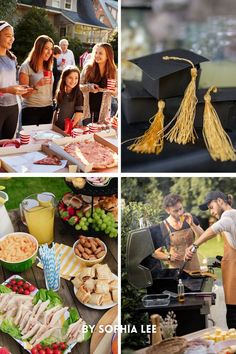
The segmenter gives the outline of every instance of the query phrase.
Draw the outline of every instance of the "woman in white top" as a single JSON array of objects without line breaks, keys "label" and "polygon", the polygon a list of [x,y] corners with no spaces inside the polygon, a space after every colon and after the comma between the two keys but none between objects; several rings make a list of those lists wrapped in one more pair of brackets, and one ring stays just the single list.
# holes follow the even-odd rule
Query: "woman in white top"
[{"label": "woman in white top", "polygon": [[6,139],[13,138],[17,126],[18,116],[18,106],[17,102],[16,95],[20,95],[24,94],[28,92],[28,88],[24,86],[16,85],[16,58],[10,51],[11,48],[14,41],[14,32],[13,28],[10,24],[5,21],[0,21],[0,139]]},{"label": "woman in white top", "polygon": [[209,227],[191,246],[186,249],[186,253],[185,255],[186,259],[191,259],[197,249],[201,244],[214,237],[219,233],[223,232],[224,238],[224,255],[221,262],[222,276],[227,312],[226,316],[228,328],[236,328],[236,251],[236,209],[232,209],[232,201],[233,199],[231,195],[226,196],[225,194],[219,191],[210,191],[207,195],[203,204],[199,206],[201,210],[205,210],[209,209],[210,213],[219,220]]},{"label": "woman in white top", "polygon": [[53,108],[52,94],[53,78],[52,74],[53,56],[53,51],[54,43],[52,39],[45,35],[41,35],[36,40],[32,49],[24,63],[21,65],[19,77],[19,83],[29,85],[34,88],[33,92],[27,94],[23,96],[22,111],[22,125],[33,125],[46,124],[52,122]]}]

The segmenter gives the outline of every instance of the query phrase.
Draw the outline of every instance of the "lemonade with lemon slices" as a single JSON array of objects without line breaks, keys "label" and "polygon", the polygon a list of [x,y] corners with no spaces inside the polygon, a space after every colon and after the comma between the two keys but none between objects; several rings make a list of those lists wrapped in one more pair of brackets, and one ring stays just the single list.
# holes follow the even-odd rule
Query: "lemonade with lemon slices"
[{"label": "lemonade with lemon slices", "polygon": [[39,244],[43,244],[45,243],[49,244],[53,242],[54,238],[54,216],[55,212],[54,201],[54,195],[50,194],[43,193],[35,195],[35,199],[31,196],[24,200],[22,203],[24,217],[30,233],[38,240]]}]

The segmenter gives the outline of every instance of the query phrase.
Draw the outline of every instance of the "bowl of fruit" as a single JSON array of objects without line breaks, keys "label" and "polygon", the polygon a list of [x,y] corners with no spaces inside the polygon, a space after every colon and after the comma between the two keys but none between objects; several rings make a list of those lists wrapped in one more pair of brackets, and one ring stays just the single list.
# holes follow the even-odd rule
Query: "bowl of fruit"
[{"label": "bowl of fruit", "polygon": [[100,238],[90,237],[86,237],[82,235],[81,235],[78,240],[74,243],[73,248],[75,256],[79,259],[80,263],[86,266],[91,266],[98,263],[101,263],[105,257],[107,253],[107,248],[104,242],[99,239]]}]

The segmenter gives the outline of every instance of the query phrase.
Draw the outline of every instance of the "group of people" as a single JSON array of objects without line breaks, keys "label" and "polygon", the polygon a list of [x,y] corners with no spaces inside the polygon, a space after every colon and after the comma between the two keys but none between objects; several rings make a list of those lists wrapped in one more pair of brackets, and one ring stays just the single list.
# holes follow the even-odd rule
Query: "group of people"
[{"label": "group of people", "polygon": [[218,191],[212,191],[207,194],[204,203],[198,207],[204,211],[209,210],[212,216],[218,220],[204,231],[199,224],[197,218],[184,211],[182,197],[176,194],[170,194],[165,197],[163,207],[169,216],[159,224],[150,227],[152,238],[154,243],[155,251],[151,257],[148,257],[147,264],[148,268],[155,269],[156,262],[168,262],[171,268],[182,268],[184,264],[184,270],[200,270],[200,267],[197,252],[198,247],[205,242],[221,233],[223,234],[224,246],[224,255],[221,262],[222,278],[227,312],[226,317],[228,328],[236,328],[236,292],[235,288],[236,280],[236,209],[232,208],[233,199],[231,195],[226,195],[222,192]]},{"label": "group of people", "polygon": [[[54,45],[54,41],[46,35],[42,35],[37,38],[28,56],[19,69],[19,84],[16,83],[16,73],[17,63],[15,55],[10,51],[14,40],[14,29],[10,24],[0,20],[0,139],[13,138],[17,127],[20,107],[21,111],[21,125],[32,125],[47,124],[53,122],[64,131],[66,118],[70,118],[74,127],[86,121],[103,122],[110,117],[111,109],[111,98],[117,96],[117,69],[114,60],[114,51],[109,43],[99,43],[94,46],[90,59],[83,68],[81,74],[75,63],[73,52],[68,49],[68,42],[65,38],[60,41],[59,46]],[[116,81],[115,89],[106,90],[108,78]],[[16,96],[22,96],[19,101]],[[54,110],[53,99],[56,104]]]}]

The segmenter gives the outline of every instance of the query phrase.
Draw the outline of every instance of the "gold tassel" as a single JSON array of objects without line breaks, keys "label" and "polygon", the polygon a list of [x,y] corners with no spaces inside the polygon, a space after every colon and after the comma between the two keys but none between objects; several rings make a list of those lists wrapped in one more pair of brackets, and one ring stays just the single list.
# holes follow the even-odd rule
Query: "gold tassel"
[{"label": "gold tassel", "polygon": [[162,151],[164,144],[164,133],[163,129],[164,125],[164,115],[163,111],[165,106],[165,102],[161,100],[158,103],[158,112],[157,112],[151,125],[147,131],[141,137],[137,138],[135,142],[127,148],[130,150],[139,153],[145,153],[149,154],[153,153],[158,154]]},{"label": "gold tassel", "polygon": [[208,90],[204,97],[205,103],[203,118],[203,135],[206,146],[213,160],[228,161],[230,160],[235,162],[236,158],[235,150],[233,146],[230,138],[223,128],[218,115],[211,102],[211,94],[210,96],[211,91],[215,93],[217,92],[217,88],[213,86],[208,89]]},{"label": "gold tassel", "polygon": [[184,61],[190,63],[192,67],[191,70],[191,80],[189,84],[184,93],[184,97],[179,108],[172,121],[176,120],[175,124],[165,136],[170,142],[175,142],[179,144],[185,144],[189,142],[195,143],[195,134],[197,138],[197,135],[194,128],[194,122],[196,110],[196,106],[198,101],[196,95],[196,86],[197,70],[194,65],[190,60],[184,58],[174,57],[169,57],[167,56],[162,58],[165,60],[177,60]]}]

